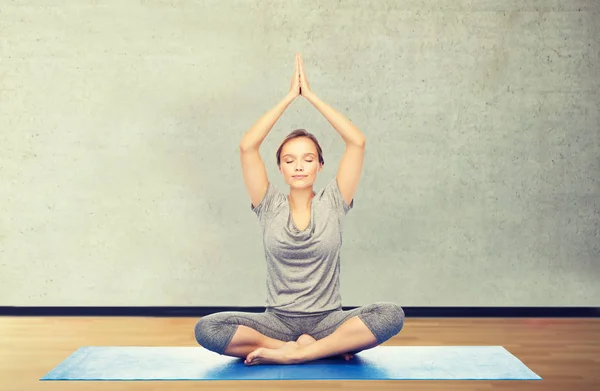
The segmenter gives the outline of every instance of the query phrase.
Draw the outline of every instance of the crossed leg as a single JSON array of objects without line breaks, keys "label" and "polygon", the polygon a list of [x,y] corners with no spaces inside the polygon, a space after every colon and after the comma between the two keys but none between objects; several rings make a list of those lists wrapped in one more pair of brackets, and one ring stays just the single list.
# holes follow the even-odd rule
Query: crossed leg
[{"label": "crossed leg", "polygon": [[211,314],[200,319],[195,326],[195,336],[198,343],[205,348],[217,353],[240,358],[244,358],[251,352],[258,348],[263,347],[271,349],[278,349],[284,347],[287,341],[292,341],[299,335],[272,313],[250,313],[229,311]]},{"label": "crossed leg", "polygon": [[[213,314],[198,322],[195,331],[198,342],[206,348],[224,355],[241,358],[245,358],[252,352],[259,348],[276,349],[286,348],[286,352],[295,347],[308,346],[317,340],[308,334],[302,334],[294,342],[292,331],[288,329],[286,325],[279,323],[276,317],[268,314],[242,313],[229,313]],[[353,355],[347,354],[343,358],[350,359]],[[265,334],[256,330],[261,329]]]},{"label": "crossed leg", "polygon": [[230,342],[227,346],[223,354],[234,357],[243,358],[247,357],[248,354],[261,347],[272,349],[280,349],[286,346],[286,342],[266,336],[255,330],[247,326],[239,325],[238,328]]},{"label": "crossed leg", "polygon": [[[273,338],[268,337],[249,327],[240,325],[234,336],[224,352],[225,355],[241,358],[246,358],[252,352],[258,349],[263,348],[274,350],[280,350],[288,352],[300,347],[304,347],[310,345],[316,341],[313,337],[307,334],[303,334],[295,341],[284,342]],[[340,356],[347,360],[353,359],[353,354],[347,353]]]},{"label": "crossed leg", "polygon": [[347,359],[352,358],[352,353],[375,347],[400,331],[404,320],[404,313],[400,307],[392,303],[377,303],[348,311],[335,311],[329,314],[315,326],[310,335],[304,334],[299,337],[294,331],[272,314],[256,314],[233,312],[213,314],[201,319],[196,325],[195,330],[196,338],[200,345],[218,353],[245,359],[246,365],[277,363],[300,363],[327,357],[341,356]]},{"label": "crossed leg", "polygon": [[353,317],[345,322],[336,330],[330,335],[324,338],[303,346],[295,342],[286,345],[279,349],[259,348],[249,354],[245,361],[245,365],[268,364],[296,364],[328,357],[342,355],[352,351],[363,350],[371,348],[378,345],[377,339],[359,317]]},{"label": "crossed leg", "polygon": [[303,346],[296,342],[287,344],[280,349],[259,348],[249,354],[245,361],[245,365],[268,364],[296,364],[333,356],[346,355],[350,352],[357,352],[375,347],[398,333],[402,329],[404,321],[404,312],[401,307],[393,303],[376,303],[348,311],[336,311],[327,316],[313,331],[317,340]]},{"label": "crossed leg", "polygon": [[[307,334],[304,334],[300,336],[296,342],[302,347],[302,346],[306,346],[316,342],[316,339],[311,336]],[[340,357],[347,361],[351,360],[354,356],[354,354],[352,353],[345,353],[341,355],[340,356]]]}]

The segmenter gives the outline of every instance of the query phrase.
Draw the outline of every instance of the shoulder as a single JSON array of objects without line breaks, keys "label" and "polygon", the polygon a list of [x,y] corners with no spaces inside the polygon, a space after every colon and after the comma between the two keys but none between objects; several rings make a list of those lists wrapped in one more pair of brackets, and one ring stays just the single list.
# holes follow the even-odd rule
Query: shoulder
[{"label": "shoulder", "polygon": [[260,203],[255,207],[251,203],[250,207],[254,213],[261,214],[275,210],[282,206],[287,200],[287,196],[280,191],[270,180],[268,184],[267,190]]},{"label": "shoulder", "polygon": [[354,200],[348,205],[344,199],[341,193],[338,182],[336,177],[334,177],[327,182],[323,189],[318,192],[316,196],[320,202],[325,204],[332,209],[343,214],[347,214],[349,210],[353,208]]}]

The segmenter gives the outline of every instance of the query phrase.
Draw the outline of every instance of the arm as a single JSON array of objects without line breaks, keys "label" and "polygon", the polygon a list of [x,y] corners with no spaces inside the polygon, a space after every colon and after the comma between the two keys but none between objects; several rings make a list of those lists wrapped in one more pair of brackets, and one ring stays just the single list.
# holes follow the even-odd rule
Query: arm
[{"label": "arm", "polygon": [[261,117],[246,133],[243,137],[240,143],[240,150],[250,149],[254,149],[258,150],[263,141],[281,115],[300,93],[299,57],[299,53],[296,54],[294,70],[290,85],[290,90],[283,100]]},{"label": "arm", "polygon": [[364,146],[366,141],[365,137],[359,129],[343,115],[328,105],[311,92],[307,93],[302,90],[302,95],[323,115],[341,136],[347,145],[351,144],[358,146]]},{"label": "arm", "polygon": [[365,138],[359,129],[355,126],[344,116],[325,103],[314,94],[311,89],[304,70],[304,66],[301,54],[300,53],[299,58],[300,92],[328,121],[341,136],[345,142],[347,146],[354,146],[365,147]]},{"label": "arm", "polygon": [[351,204],[359,182],[363,164],[366,140],[362,132],[340,113],[335,110],[318,98],[311,90],[305,74],[301,55],[299,56],[301,95],[305,97],[309,102],[315,106],[341,136],[346,144],[346,149],[342,157],[336,178],[342,196],[347,205]]},{"label": "arm", "polygon": [[303,90],[303,95],[317,108],[343,138],[346,144],[346,148],[341,160],[336,177],[340,191],[347,205],[351,204],[358,186],[363,165],[366,141],[364,136],[359,129],[341,114],[323,102],[312,93],[305,94]]},{"label": "arm", "polygon": [[274,125],[283,113],[295,98],[292,93],[288,93],[285,98],[261,117],[246,133],[243,137],[240,143],[240,149],[258,149]]}]

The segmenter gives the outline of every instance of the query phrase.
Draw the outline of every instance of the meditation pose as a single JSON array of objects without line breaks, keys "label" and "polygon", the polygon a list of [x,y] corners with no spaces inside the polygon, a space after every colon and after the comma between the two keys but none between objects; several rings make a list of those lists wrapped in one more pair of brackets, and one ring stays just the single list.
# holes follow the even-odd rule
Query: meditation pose
[{"label": "meditation pose", "polygon": [[[241,161],[244,181],[251,200],[251,209],[257,216],[261,230],[267,267],[267,305],[264,313],[250,313],[230,311],[216,313],[200,318],[195,327],[195,338],[201,346],[217,353],[245,359],[245,365],[268,364],[296,364],[328,357],[342,357],[348,361],[358,352],[375,347],[399,333],[404,324],[404,311],[398,304],[387,302],[376,303],[349,310],[343,310],[340,292],[340,254],[344,216],[352,209],[364,159],[365,137],[349,120],[319,99],[311,90],[307,80],[301,56],[298,52],[290,90],[283,101],[260,118],[244,136],[240,144]],[[280,173],[290,188],[289,195],[279,192],[268,179],[264,164],[259,154],[259,147],[277,120],[293,100],[301,95],[318,109],[341,136],[347,145],[336,176],[318,193],[313,192],[313,185],[324,164],[322,150],[316,138],[304,129],[298,129],[288,135],[277,150],[276,158]]]}]

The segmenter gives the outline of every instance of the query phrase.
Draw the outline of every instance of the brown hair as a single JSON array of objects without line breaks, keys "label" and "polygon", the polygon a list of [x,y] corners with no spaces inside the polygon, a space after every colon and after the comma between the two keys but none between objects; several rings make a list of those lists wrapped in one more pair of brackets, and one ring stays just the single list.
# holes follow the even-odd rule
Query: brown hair
[{"label": "brown hair", "polygon": [[324,165],[324,160],[322,154],[322,150],[320,145],[315,136],[304,129],[296,129],[287,136],[281,144],[277,150],[276,155],[277,165],[280,166],[280,157],[283,147],[286,143],[292,139],[299,137],[307,137],[313,141],[317,149],[319,162]]}]

